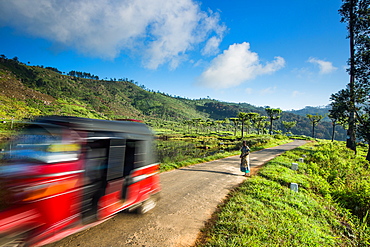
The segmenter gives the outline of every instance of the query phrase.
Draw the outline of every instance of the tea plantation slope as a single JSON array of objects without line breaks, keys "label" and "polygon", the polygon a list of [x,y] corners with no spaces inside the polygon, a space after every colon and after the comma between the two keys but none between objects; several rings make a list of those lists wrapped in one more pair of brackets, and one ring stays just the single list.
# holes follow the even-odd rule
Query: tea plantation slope
[{"label": "tea plantation slope", "polygon": [[[39,110],[39,115],[48,115],[52,114],[88,117],[92,114],[96,117],[113,119],[122,118],[137,118],[141,119],[150,118],[178,120],[196,118],[207,118],[206,114],[197,111],[194,106],[182,102],[177,99],[164,94],[145,90],[134,83],[127,81],[112,81],[88,79],[69,76],[61,74],[52,70],[36,66],[28,66],[7,58],[6,62],[0,63],[0,94],[3,98],[1,103],[6,104],[11,100],[15,100],[24,104],[29,107]],[[13,97],[14,94],[5,91],[9,91],[7,85],[8,83],[23,84],[26,91],[42,94],[48,96],[51,100],[46,103],[34,95],[24,94],[26,97]],[[10,113],[3,113],[2,118],[10,117]]]}]

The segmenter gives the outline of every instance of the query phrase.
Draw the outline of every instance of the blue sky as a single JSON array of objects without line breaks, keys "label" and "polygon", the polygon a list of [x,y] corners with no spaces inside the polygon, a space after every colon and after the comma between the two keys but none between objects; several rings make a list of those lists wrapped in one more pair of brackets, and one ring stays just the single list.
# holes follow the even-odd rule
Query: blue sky
[{"label": "blue sky", "polygon": [[201,1],[185,0],[14,0],[0,0],[0,53],[10,58],[17,56],[21,62],[54,67],[66,73],[72,70],[87,72],[103,78],[129,78],[150,89],[167,93],[171,95],[195,99],[208,97],[227,102],[245,102],[257,106],[268,106],[285,110],[300,109],[306,106],[323,106],[328,104],[330,95],[345,87],[349,77],[346,71],[349,49],[346,27],[340,20],[338,10],[341,5],[341,0],[267,0],[263,1],[249,0],[205,0]]}]

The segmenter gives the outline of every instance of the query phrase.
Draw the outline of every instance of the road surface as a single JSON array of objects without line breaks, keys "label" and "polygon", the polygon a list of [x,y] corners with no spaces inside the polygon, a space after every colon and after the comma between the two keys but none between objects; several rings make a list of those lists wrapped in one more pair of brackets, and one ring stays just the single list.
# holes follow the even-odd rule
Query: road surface
[{"label": "road surface", "polygon": [[[116,246],[168,247],[193,246],[200,230],[205,224],[217,207],[226,197],[228,193],[246,179],[239,170],[239,164],[240,160],[238,156],[233,156],[227,158],[195,165],[160,174],[162,190],[161,195],[162,197],[156,208],[144,215],[140,215],[125,213],[119,213],[113,218],[97,226],[73,235],[55,243],[47,245],[49,247],[63,246],[68,247],[84,246],[93,247]],[[251,153],[250,157],[252,174],[256,168],[282,153],[302,145],[307,142],[298,140],[287,144]]]}]

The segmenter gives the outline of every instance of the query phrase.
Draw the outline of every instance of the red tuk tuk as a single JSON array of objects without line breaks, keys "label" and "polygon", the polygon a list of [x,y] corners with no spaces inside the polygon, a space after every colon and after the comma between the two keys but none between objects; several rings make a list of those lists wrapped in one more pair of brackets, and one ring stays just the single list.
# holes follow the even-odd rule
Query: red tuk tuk
[{"label": "red tuk tuk", "polygon": [[153,134],[145,124],[134,121],[113,121],[68,117],[52,116],[37,119],[31,123],[19,134],[14,136],[0,156],[0,176],[3,187],[2,194],[8,205],[0,214],[0,246],[17,246],[21,243],[28,246],[39,246],[59,240],[66,236],[98,224],[108,219],[116,213],[123,210],[135,210],[140,213],[145,213],[155,206],[160,191],[158,170],[159,166],[153,151]]}]

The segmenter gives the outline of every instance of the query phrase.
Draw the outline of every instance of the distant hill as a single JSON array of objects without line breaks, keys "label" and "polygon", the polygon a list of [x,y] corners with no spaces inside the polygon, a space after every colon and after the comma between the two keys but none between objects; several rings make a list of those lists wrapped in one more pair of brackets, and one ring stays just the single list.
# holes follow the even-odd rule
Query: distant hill
[{"label": "distant hill", "polygon": [[[178,97],[173,97],[163,92],[156,92],[126,78],[122,79],[101,80],[96,76],[83,72],[71,71],[66,75],[55,68],[39,66],[28,66],[15,59],[9,59],[0,54],[0,119],[21,119],[33,117],[39,115],[66,115],[105,119],[117,119],[134,118],[158,124],[168,121],[175,123],[181,123],[185,120],[197,119],[210,120],[221,120],[236,117],[239,112],[256,112],[266,116],[264,107],[257,107],[247,103],[229,103],[207,98],[201,99],[189,99]],[[306,117],[307,113],[324,115],[327,109],[307,107],[298,111],[284,112],[280,120],[274,123],[276,129],[285,131],[281,121],[297,121],[297,126],[291,130],[293,134],[310,136],[312,127]],[[331,139],[331,122],[322,122],[316,128],[317,138]],[[337,138],[343,139],[345,135],[343,130],[337,130]]]},{"label": "distant hill", "polygon": [[[330,105],[326,105],[328,106],[314,107],[310,106],[306,106],[305,108],[298,110],[294,110],[288,111],[288,112],[302,116],[306,116],[308,114],[314,115],[316,114],[324,116],[326,116],[329,114],[329,110],[331,109]],[[329,121],[331,120],[327,117],[323,120],[325,121]]]}]

